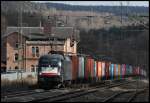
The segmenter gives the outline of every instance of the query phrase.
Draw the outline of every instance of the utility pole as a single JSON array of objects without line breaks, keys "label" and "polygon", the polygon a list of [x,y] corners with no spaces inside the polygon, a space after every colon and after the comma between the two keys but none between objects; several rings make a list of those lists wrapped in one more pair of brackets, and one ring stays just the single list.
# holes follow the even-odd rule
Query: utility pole
[{"label": "utility pole", "polygon": [[18,42],[19,43],[18,48],[19,46],[18,51],[18,68],[21,69],[20,64],[20,54],[21,56],[20,51],[22,43],[22,36],[21,38],[22,30],[21,26],[22,28],[22,22],[21,24],[22,20],[22,5],[20,4],[19,18],[19,29]]},{"label": "utility pole", "polygon": [[127,11],[127,15],[125,16],[129,16],[129,3],[131,2],[127,1],[127,9],[126,7]]},{"label": "utility pole", "polygon": [[122,1],[120,2],[121,8],[121,25],[122,23],[122,5],[123,7]]},{"label": "utility pole", "polygon": [[[22,68],[22,58],[23,60],[22,56],[23,58],[22,54],[23,50],[22,47],[23,49],[22,45],[23,47],[22,42],[22,2],[20,2],[20,9],[18,13],[18,30],[19,28],[18,35],[18,39],[17,44],[18,42],[18,49],[17,47],[18,51],[18,56],[17,54],[18,58],[17,57],[18,61],[17,59],[18,66],[17,75],[17,78],[19,78],[19,69],[21,72]],[[21,77],[22,79],[22,75],[21,73]]]},{"label": "utility pole", "polygon": [[41,5],[40,6],[40,28],[42,25],[42,16]]}]

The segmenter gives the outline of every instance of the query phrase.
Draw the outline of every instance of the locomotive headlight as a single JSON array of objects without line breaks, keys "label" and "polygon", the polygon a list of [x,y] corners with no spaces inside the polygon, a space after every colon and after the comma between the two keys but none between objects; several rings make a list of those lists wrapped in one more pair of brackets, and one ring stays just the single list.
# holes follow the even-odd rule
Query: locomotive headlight
[{"label": "locomotive headlight", "polygon": [[39,72],[39,75],[42,75],[42,72]]},{"label": "locomotive headlight", "polygon": [[59,61],[58,66],[61,67],[62,63],[60,62]]}]

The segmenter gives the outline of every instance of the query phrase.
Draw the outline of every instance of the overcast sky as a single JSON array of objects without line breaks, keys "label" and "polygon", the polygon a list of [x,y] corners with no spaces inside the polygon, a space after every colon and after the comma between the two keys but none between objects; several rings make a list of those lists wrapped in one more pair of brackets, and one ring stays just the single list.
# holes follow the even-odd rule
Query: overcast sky
[{"label": "overcast sky", "polygon": [[[118,5],[116,6],[120,5],[120,3],[121,1],[33,1],[35,2],[39,2],[43,3],[47,2],[58,3],[62,3],[74,5],[104,5],[111,6],[114,5],[112,6],[116,5],[114,6]],[[129,6],[144,6],[149,7],[149,1],[123,1],[122,0],[123,5],[125,5],[129,4]]]}]

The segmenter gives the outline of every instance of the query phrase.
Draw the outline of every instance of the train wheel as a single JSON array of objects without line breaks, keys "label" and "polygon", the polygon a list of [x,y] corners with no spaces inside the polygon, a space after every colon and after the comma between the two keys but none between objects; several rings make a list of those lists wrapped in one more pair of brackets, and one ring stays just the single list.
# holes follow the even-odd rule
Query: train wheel
[{"label": "train wheel", "polygon": [[57,85],[56,88],[65,88],[65,84],[63,83],[61,83]]}]

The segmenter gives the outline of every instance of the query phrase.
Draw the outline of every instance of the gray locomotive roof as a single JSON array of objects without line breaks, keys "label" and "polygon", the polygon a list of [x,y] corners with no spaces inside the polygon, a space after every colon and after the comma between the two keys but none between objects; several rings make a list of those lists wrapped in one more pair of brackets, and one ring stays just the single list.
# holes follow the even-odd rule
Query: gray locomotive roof
[{"label": "gray locomotive roof", "polygon": [[64,58],[62,55],[58,54],[47,54],[42,56],[39,58],[44,58],[48,59],[57,58],[63,60]]}]

